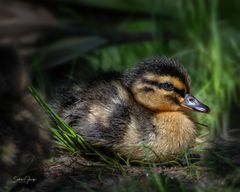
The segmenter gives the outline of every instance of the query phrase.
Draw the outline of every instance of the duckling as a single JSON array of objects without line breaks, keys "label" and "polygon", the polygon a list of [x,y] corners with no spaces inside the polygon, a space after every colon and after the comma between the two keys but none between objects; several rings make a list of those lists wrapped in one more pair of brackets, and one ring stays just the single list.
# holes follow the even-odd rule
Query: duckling
[{"label": "duckling", "polygon": [[2,191],[6,183],[17,183],[19,178],[25,178],[24,174],[32,168],[36,168],[43,159],[46,158],[49,152],[49,148],[50,140],[45,118],[34,99],[27,93],[28,75],[23,64],[20,63],[17,53],[12,47],[0,47],[0,61],[1,65],[0,76],[0,191]]},{"label": "duckling", "polygon": [[185,150],[194,143],[196,133],[196,129],[193,120],[183,111],[186,109],[205,113],[209,112],[209,107],[202,103],[190,94],[189,81],[188,75],[182,65],[171,59],[164,57],[156,56],[145,60],[116,78],[109,81],[104,80],[93,82],[81,87],[73,88],[66,92],[61,94],[59,100],[55,104],[55,109],[57,109],[63,119],[94,147],[98,147],[106,149],[114,153],[118,153],[132,160],[143,160],[161,162],[174,159],[177,155]]}]

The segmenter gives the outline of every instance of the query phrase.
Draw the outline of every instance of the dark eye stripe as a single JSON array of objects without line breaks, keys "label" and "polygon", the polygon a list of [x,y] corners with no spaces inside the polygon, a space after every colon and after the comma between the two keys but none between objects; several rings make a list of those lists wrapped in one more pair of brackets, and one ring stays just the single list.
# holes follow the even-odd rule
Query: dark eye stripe
[{"label": "dark eye stripe", "polygon": [[181,90],[175,87],[174,86],[174,91],[180,95],[180,96],[185,97],[186,91],[183,89]]},{"label": "dark eye stripe", "polygon": [[[159,88],[160,89],[164,88],[164,83],[158,83],[160,82],[144,79],[143,78],[142,82],[148,84]],[[187,92],[183,89],[181,90],[175,87],[173,87],[173,90],[181,96],[184,97],[186,93]]]},{"label": "dark eye stripe", "polygon": [[159,85],[160,84],[156,81],[149,80],[145,79],[142,80],[143,82],[144,83],[158,87]]},{"label": "dark eye stripe", "polygon": [[144,87],[143,90],[145,93],[151,92],[155,92],[153,91],[155,90],[149,87]]}]

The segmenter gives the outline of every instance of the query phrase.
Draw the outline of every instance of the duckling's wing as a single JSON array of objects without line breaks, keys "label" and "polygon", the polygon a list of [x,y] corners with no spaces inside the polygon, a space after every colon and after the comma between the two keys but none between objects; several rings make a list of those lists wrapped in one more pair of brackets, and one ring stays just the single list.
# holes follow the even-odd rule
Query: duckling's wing
[{"label": "duckling's wing", "polygon": [[[122,142],[122,140],[127,130],[127,127],[130,121],[130,114],[129,107],[123,104],[117,104],[111,110],[113,111],[111,111],[107,108],[102,108],[103,111],[103,116],[95,116],[96,117],[95,121],[90,120],[90,121],[85,122],[83,126],[77,127],[76,126],[77,131],[87,139],[92,145],[102,147],[112,147],[112,146]],[[105,114],[104,115],[104,110],[110,112],[109,115],[105,121],[104,122],[102,118]],[[89,114],[90,116],[95,114]]]},{"label": "duckling's wing", "polygon": [[90,88],[76,92],[78,96],[74,96],[77,100],[69,106],[62,111],[61,115],[67,123],[71,126],[81,135],[94,146],[108,147],[120,142],[126,131],[126,128],[129,123],[130,119],[130,108],[129,104],[126,91],[119,82],[112,82],[108,83],[104,82],[100,82],[99,84],[95,85]]}]

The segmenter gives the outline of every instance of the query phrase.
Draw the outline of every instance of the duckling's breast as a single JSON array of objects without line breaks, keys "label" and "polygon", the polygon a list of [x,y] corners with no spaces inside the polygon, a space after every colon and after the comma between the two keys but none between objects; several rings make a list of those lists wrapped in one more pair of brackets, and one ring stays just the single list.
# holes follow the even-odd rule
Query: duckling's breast
[{"label": "duckling's breast", "polygon": [[192,145],[195,139],[196,132],[195,130],[195,126],[191,119],[188,116],[181,112],[176,111],[174,112],[163,112],[155,115],[154,120],[153,119],[155,126],[156,124],[156,134],[154,138],[149,142],[149,147],[153,148],[155,152],[155,153],[160,155],[160,160],[161,158],[166,159],[171,159],[175,157],[179,154],[183,152],[191,145]]},{"label": "duckling's breast", "polygon": [[[153,114],[151,117],[146,115],[141,117],[142,120],[138,120],[140,119],[132,115],[131,122],[128,126],[127,132],[120,146],[118,146],[117,150],[129,157],[131,159],[145,160],[154,161],[164,161],[171,160],[177,157],[177,155],[183,152],[191,145],[192,145],[195,139],[195,127],[193,122],[184,113],[180,112],[161,112],[163,113]],[[141,127],[145,127],[145,133],[140,131]],[[148,120],[145,119],[148,118]]]}]

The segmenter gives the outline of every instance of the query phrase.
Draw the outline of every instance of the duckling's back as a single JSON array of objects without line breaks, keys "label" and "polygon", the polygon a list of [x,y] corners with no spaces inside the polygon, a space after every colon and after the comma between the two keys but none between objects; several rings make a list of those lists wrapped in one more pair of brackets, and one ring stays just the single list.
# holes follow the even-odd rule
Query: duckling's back
[{"label": "duckling's back", "polygon": [[54,106],[64,119],[71,126],[91,144],[96,147],[105,148],[114,151],[119,150],[126,139],[126,135],[129,134],[129,130],[132,131],[130,140],[129,141],[129,145],[133,145],[148,139],[147,138],[149,133],[155,131],[154,126],[151,122],[152,112],[146,109],[135,102],[131,95],[123,85],[120,80],[113,80],[109,82],[102,81],[81,87],[75,87],[62,94],[58,100],[58,104]]}]

